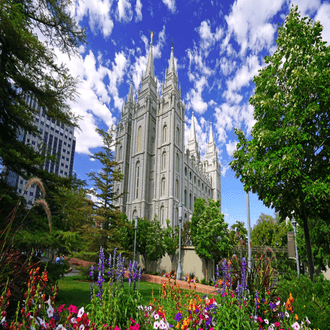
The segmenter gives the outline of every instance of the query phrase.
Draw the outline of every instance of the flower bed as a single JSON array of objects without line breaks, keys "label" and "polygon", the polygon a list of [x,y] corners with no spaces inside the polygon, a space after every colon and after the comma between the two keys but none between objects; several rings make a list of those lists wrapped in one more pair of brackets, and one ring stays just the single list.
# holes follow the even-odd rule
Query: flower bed
[{"label": "flower bed", "polygon": [[[15,320],[6,320],[6,305],[12,294],[5,289],[0,299],[1,326],[6,329],[26,328],[31,329],[73,329],[86,330],[93,329],[114,330],[127,329],[132,330],[167,329],[174,328],[183,330],[204,329],[208,330],[221,329],[265,329],[270,330],[293,329],[298,330],[309,329],[309,318],[298,316],[294,311],[294,299],[290,293],[287,301],[282,301],[277,297],[273,295],[270,286],[259,291],[249,293],[244,258],[241,262],[240,282],[234,291],[230,262],[224,261],[221,286],[217,288],[214,297],[210,299],[205,295],[202,299],[195,294],[196,287],[188,294],[184,294],[180,285],[189,284],[182,281],[174,281],[157,276],[149,277],[150,280],[162,281],[162,290],[161,299],[156,301],[154,297],[148,306],[141,306],[141,296],[138,290],[140,280],[143,276],[135,263],[131,263],[127,272],[124,267],[124,260],[120,255],[116,257],[116,249],[114,255],[109,257],[107,275],[110,281],[105,285],[104,281],[106,261],[102,250],[100,253],[100,262],[98,266],[99,276],[96,284],[91,284],[91,303],[78,311],[77,307],[70,305],[67,310],[64,304],[55,309],[55,300],[58,288],[53,288],[53,292],[47,301],[43,289],[40,285],[42,279],[47,282],[47,275],[44,271],[40,276],[38,268],[30,273],[30,279],[25,296],[25,302],[23,306],[18,306]],[[123,280],[126,274],[129,280],[130,290],[128,294],[123,291]]]}]

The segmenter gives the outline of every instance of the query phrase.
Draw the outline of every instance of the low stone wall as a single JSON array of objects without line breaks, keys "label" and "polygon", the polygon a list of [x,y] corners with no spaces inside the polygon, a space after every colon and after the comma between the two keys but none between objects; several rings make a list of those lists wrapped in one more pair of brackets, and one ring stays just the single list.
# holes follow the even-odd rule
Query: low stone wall
[{"label": "low stone wall", "polygon": [[[142,274],[141,279],[143,281],[145,281],[162,285],[165,281],[167,285],[172,284],[174,284],[174,279],[170,279],[165,277],[146,274]],[[200,293],[209,294],[213,295],[216,294],[214,287],[197,283],[196,282],[196,286],[195,291]],[[178,280],[176,281],[176,285],[179,289],[190,290],[194,290],[194,283],[189,283],[185,281]],[[128,271],[125,271],[125,277],[128,278]]]}]

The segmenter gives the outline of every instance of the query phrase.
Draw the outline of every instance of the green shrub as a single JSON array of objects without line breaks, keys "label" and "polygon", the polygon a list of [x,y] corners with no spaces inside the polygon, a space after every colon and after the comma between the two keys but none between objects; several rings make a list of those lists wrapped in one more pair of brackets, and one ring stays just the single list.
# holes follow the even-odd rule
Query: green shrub
[{"label": "green shrub", "polygon": [[301,275],[298,277],[293,278],[290,280],[280,279],[277,290],[277,293],[281,300],[286,299],[291,292],[295,302],[294,304],[295,308],[294,312],[298,315],[306,315],[312,323],[313,328],[324,329],[330,329],[330,281],[325,279],[323,275],[316,277],[313,283],[307,275]]}]

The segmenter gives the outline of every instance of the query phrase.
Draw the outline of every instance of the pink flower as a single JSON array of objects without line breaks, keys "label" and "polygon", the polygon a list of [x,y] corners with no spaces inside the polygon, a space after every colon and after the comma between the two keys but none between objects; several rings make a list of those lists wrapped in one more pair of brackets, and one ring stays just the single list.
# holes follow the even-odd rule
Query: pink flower
[{"label": "pink flower", "polygon": [[231,298],[234,298],[235,296],[232,292],[231,294]]},{"label": "pink flower", "polygon": [[70,313],[74,313],[77,314],[78,312],[78,308],[76,306],[72,305],[70,305],[68,309],[68,310]]},{"label": "pink flower", "polygon": [[293,329],[295,330],[299,330],[300,328],[299,324],[297,323],[299,322],[295,322],[292,326]]},{"label": "pink flower", "polygon": [[274,323],[275,327],[279,327],[280,325],[280,323],[278,322],[276,322]]},{"label": "pink flower", "polygon": [[260,317],[258,317],[258,320],[261,324],[263,321],[264,320]]},{"label": "pink flower", "polygon": [[306,315],[306,323],[309,325],[311,323]]},{"label": "pink flower", "polygon": [[61,313],[65,310],[64,306],[66,305],[64,304],[60,305],[57,309],[57,312],[60,313]]},{"label": "pink flower", "polygon": [[116,325],[114,329],[115,330],[120,330],[120,328]]}]

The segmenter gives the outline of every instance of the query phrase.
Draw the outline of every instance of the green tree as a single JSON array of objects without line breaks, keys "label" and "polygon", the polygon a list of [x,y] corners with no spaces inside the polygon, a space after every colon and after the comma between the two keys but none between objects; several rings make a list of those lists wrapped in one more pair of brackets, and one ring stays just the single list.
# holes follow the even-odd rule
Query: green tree
[{"label": "green tree", "polygon": [[287,216],[292,220],[294,210],[296,219],[304,231],[310,276],[313,277],[314,267],[309,228],[309,220],[315,218],[315,213],[324,220],[329,221],[330,176],[329,157],[330,141],[329,137],[330,75],[330,48],[326,46],[321,37],[322,26],[319,21],[313,24],[311,19],[306,22],[307,18],[300,19],[298,8],[293,7],[286,19],[285,25],[278,28],[277,49],[273,55],[265,57],[266,65],[253,80],[256,85],[255,93],[250,99],[250,103],[254,108],[254,117],[256,121],[251,133],[252,140],[247,141],[242,131],[235,129],[239,142],[233,155],[234,159],[230,164],[232,169],[236,172],[236,177],[240,177],[246,192],[252,190],[269,207],[274,207],[284,220]]},{"label": "green tree", "polygon": [[170,256],[171,262],[171,266],[173,269],[173,261],[179,247],[179,228],[177,225],[173,231],[172,225],[171,227],[170,225],[170,221],[166,219],[167,227],[165,230],[164,238],[165,248],[166,253]]},{"label": "green tree", "polygon": [[253,245],[258,246],[268,246],[273,248],[278,247],[286,247],[288,242],[287,241],[287,231],[294,231],[291,223],[286,224],[285,222],[280,222],[272,217],[272,216],[261,213],[258,220],[256,224],[253,228],[251,232],[251,240]]},{"label": "green tree", "polygon": [[[0,136],[1,164],[26,179],[35,176],[41,178],[47,190],[47,180],[54,180],[55,176],[46,175],[46,171],[40,169],[45,157],[33,149],[32,145],[25,145],[18,135],[24,132],[40,136],[40,133],[34,125],[34,117],[38,111],[25,102],[28,95],[32,96],[44,110],[50,119],[68,125],[77,127],[77,119],[70,110],[67,102],[74,100],[77,80],[70,76],[68,68],[61,64],[56,64],[55,52],[51,47],[56,46],[69,55],[78,54],[77,47],[81,42],[85,42],[85,32],[78,27],[69,10],[71,1],[31,0],[0,0]],[[47,42],[40,41],[35,33],[36,28],[46,38]]]},{"label": "green tree", "polygon": [[192,221],[188,220],[183,223],[181,234],[181,248],[183,248],[185,246],[191,246],[192,244],[191,226],[191,222]]},{"label": "green tree", "polygon": [[195,242],[194,237],[198,236],[197,235],[197,232],[198,224],[200,220],[200,217],[205,210],[207,205],[205,200],[201,198],[197,198],[194,204],[194,211],[191,220],[190,225],[190,229],[192,241],[192,243],[195,247]]},{"label": "green tree", "polygon": [[230,230],[228,235],[229,241],[232,246],[238,246],[244,244],[246,245],[247,243],[247,237],[248,233],[245,227],[245,226],[244,222],[238,221],[230,227]]},{"label": "green tree", "polygon": [[[226,257],[229,251],[233,247],[229,244],[228,233],[228,225],[224,220],[224,215],[220,213],[220,200],[216,201],[209,199],[209,206],[204,199],[197,199],[196,202],[201,207],[195,212],[200,216],[196,228],[192,237],[195,244],[195,251],[197,255],[205,260],[206,264],[206,280],[208,280],[207,268],[209,261],[214,260],[218,262],[221,258]],[[203,213],[199,213],[200,209],[203,209]],[[196,216],[194,209],[193,217]],[[204,206],[201,206],[201,201],[203,202]]]},{"label": "green tree", "polygon": [[89,223],[82,227],[82,240],[86,243],[76,256],[80,256],[86,258],[89,256],[96,259],[101,245],[106,254],[111,253],[117,247],[119,252],[123,253],[125,252],[120,244],[122,240],[120,230],[121,226],[130,226],[125,222],[121,213],[117,209],[113,203],[123,194],[117,194],[114,189],[114,181],[119,182],[123,179],[123,175],[118,169],[118,163],[114,161],[114,153],[112,149],[115,144],[113,137],[113,130],[111,129],[107,132],[97,128],[96,130],[102,137],[104,145],[101,151],[92,155],[92,158],[99,161],[102,167],[100,171],[96,172],[92,172],[88,174],[93,182],[93,189],[89,191],[98,200],[92,203],[93,210]]}]

